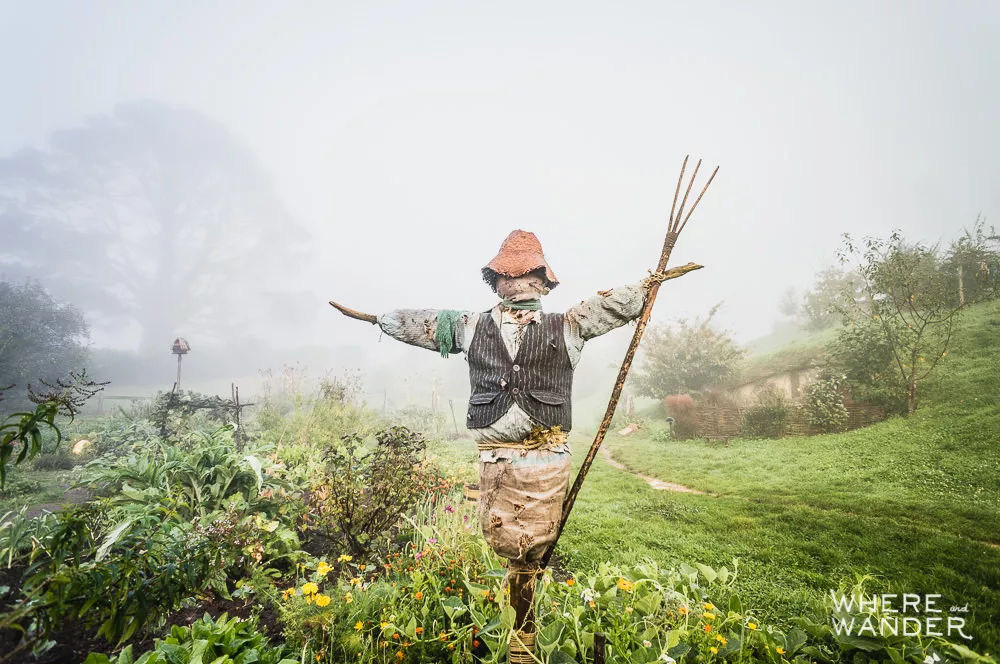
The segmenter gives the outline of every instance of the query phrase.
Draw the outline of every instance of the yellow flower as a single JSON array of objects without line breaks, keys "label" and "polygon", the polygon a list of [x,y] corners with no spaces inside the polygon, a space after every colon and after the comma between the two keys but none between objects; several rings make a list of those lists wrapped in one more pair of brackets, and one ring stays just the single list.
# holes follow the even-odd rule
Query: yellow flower
[{"label": "yellow flower", "polygon": [[780,647],[776,647],[776,651],[779,655],[781,654],[785,654],[786,651],[782,648]]},{"label": "yellow flower", "polygon": [[390,623],[386,621],[381,621],[380,623],[380,627],[383,629],[387,627]]},{"label": "yellow flower", "polygon": [[318,565],[316,570],[319,575],[324,577],[333,569],[326,561],[321,561]]},{"label": "yellow flower", "polygon": [[352,578],[350,582],[352,586],[353,585],[357,585],[361,584],[362,580],[359,578]]},{"label": "yellow flower", "polygon": [[287,589],[282,592],[282,598],[287,600],[288,598],[297,594],[296,589],[293,587]]},{"label": "yellow flower", "polygon": [[363,629],[363,621],[359,621],[355,624],[354,629],[358,631],[359,631]]},{"label": "yellow flower", "polygon": [[349,604],[353,602],[353,598],[350,592],[349,592],[347,593],[346,593],[343,599],[344,599],[345,603]]},{"label": "yellow flower", "polygon": [[623,578],[619,578],[617,585],[619,589],[626,591],[631,591],[634,585],[629,581]]},{"label": "yellow flower", "polygon": [[633,612],[633,607],[626,607],[625,610],[627,614],[632,614]]},{"label": "yellow flower", "polygon": [[324,607],[330,604],[331,600],[329,596],[322,594],[316,594],[315,599],[316,605],[320,607]]},{"label": "yellow flower", "polygon": [[705,609],[710,611],[714,609],[715,608],[713,604],[711,603],[705,603],[704,606]]},{"label": "yellow flower", "polygon": [[305,598],[306,603],[311,605],[313,601],[313,597],[310,595],[306,595]]},{"label": "yellow flower", "polygon": [[720,634],[717,634],[715,638],[719,642],[724,646],[727,644],[727,639]]},{"label": "yellow flower", "polygon": [[715,647],[710,647],[709,650],[711,653],[716,654],[718,653],[718,649]]},{"label": "yellow flower", "polygon": [[352,561],[352,557],[349,555],[342,555],[338,557],[338,562],[348,562]]},{"label": "yellow flower", "polygon": [[751,630],[756,630],[757,628],[757,624],[752,622],[748,622],[750,623],[747,623],[747,628]]},{"label": "yellow flower", "polygon": [[360,564],[359,567],[360,570],[363,571],[366,569],[366,564]]},{"label": "yellow flower", "polygon": [[712,620],[716,618],[715,614],[708,612],[704,612],[704,617],[708,620]]},{"label": "yellow flower", "polygon": [[595,602],[591,600],[589,603],[588,602],[590,608],[595,608]]},{"label": "yellow flower", "polygon": [[314,583],[310,582],[305,584],[304,584],[301,590],[303,595],[309,595],[314,594],[318,592],[318,586]]}]

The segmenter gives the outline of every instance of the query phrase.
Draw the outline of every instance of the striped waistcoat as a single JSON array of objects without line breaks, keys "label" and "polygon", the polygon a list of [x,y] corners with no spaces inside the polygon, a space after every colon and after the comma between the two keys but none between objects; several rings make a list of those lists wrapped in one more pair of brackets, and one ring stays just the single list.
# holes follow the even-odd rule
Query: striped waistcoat
[{"label": "striped waistcoat", "polygon": [[467,426],[474,429],[488,427],[494,423],[516,403],[526,413],[546,427],[560,426],[564,432],[571,429],[571,399],[573,370],[567,350],[564,335],[564,314],[541,313],[539,322],[527,324],[516,357],[511,358],[491,313],[486,311],[479,319],[467,356],[470,368],[471,395],[468,410]]}]

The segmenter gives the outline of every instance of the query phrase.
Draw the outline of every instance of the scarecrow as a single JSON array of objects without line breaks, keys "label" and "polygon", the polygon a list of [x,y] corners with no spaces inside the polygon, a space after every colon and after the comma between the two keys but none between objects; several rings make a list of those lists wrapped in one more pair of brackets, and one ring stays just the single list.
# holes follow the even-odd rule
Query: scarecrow
[{"label": "scarecrow", "polygon": [[[702,267],[692,263],[664,272],[666,260],[680,230],[671,212],[671,227],[657,271],[634,283],[602,292],[571,307],[564,313],[543,312],[541,298],[560,284],[535,234],[516,229],[505,238],[497,255],[482,268],[482,278],[500,300],[483,312],[421,309],[392,310],[377,316],[354,311],[334,302],[329,303],[346,315],[375,324],[386,334],[405,343],[440,353],[444,357],[463,352],[468,363],[471,389],[466,424],[477,440],[480,487],[479,516],[482,533],[496,553],[508,561],[511,601],[518,613],[510,645],[510,662],[532,661],[534,635],[532,603],[534,578],[543,570],[598,444],[596,440],[569,497],[571,408],[573,373],[586,342],[640,318],[636,336],[641,336],[659,283]],[[612,415],[625,377],[620,373],[608,410]],[[629,365],[638,341],[635,337],[625,361]],[[606,415],[599,438],[610,424],[610,415]]]}]

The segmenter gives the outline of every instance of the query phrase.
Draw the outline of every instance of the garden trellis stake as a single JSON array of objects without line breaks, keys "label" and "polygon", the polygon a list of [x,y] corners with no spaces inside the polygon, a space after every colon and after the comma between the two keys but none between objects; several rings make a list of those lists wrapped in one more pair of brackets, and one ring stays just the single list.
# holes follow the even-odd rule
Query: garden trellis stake
[{"label": "garden trellis stake", "polygon": [[[677,200],[689,157],[685,156],[675,191],[668,228],[654,277],[658,277],[649,289],[631,341],[620,369],[612,392],[608,406],[592,445],[564,502],[562,515],[556,537],[540,561],[541,569],[545,568],[563,530],[581,487],[609,428],[618,404],[619,399],[641,339],[647,325],[660,283],[669,277],[669,272],[664,272],[674,246],[679,236],[719,169],[718,165],[714,170],[685,217],[684,209],[702,161],[699,159],[687,187],[679,209],[677,209]],[[687,269],[692,263],[681,267]],[[697,266],[690,269],[696,269],[702,266]]]}]

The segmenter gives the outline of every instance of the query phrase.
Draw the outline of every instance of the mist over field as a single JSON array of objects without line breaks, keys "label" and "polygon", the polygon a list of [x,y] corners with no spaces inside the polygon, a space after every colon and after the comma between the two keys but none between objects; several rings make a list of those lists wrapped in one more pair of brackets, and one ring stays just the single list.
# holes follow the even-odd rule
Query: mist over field
[{"label": "mist over field", "polygon": [[[655,264],[681,159],[688,153],[722,169],[674,253],[672,265],[696,260],[707,268],[664,287],[652,321],[697,317],[722,301],[715,321],[743,344],[771,332],[784,290],[806,291],[819,270],[834,263],[841,233],[884,235],[896,227],[911,241],[946,242],[1000,203],[994,159],[1000,140],[992,126],[1000,101],[987,84],[997,65],[1000,13],[994,3],[843,3],[809,6],[791,2],[697,4],[508,3],[490,9],[459,3],[143,3],[1,2],[0,65],[6,92],[0,111],[0,270],[8,280],[28,276],[85,313],[98,363],[120,394],[169,388],[176,376],[169,344],[180,334],[193,346],[185,364],[186,386],[217,392],[235,381],[252,391],[260,370],[300,362],[314,374],[361,370],[368,402],[429,403],[431,385],[460,402],[467,392],[465,364],[397,344],[369,326],[342,318],[325,303],[331,299],[373,314],[407,306],[485,310],[496,301],[478,274],[508,232],[519,227],[537,234],[562,285],[544,300],[547,311],[560,311],[595,292],[642,279]],[[629,337],[621,331],[589,343],[580,368],[579,395],[609,383]]]}]

